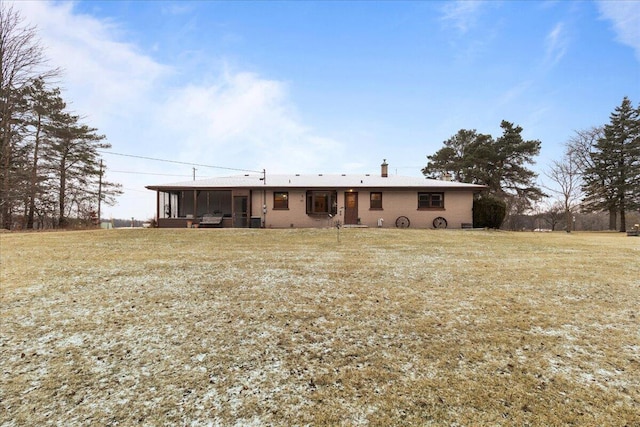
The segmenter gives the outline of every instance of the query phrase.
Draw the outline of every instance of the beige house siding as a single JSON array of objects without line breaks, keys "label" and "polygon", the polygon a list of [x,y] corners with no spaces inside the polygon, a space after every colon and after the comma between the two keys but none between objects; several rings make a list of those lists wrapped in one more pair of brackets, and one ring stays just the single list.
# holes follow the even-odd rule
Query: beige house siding
[{"label": "beige house siding", "polygon": [[[336,218],[330,218],[327,216],[311,216],[306,214],[306,191],[298,189],[279,189],[277,191],[288,191],[289,208],[285,210],[274,209],[274,191],[269,189],[266,193],[266,201],[267,213],[263,216],[264,228],[311,228],[332,226]],[[261,215],[260,208],[256,209],[256,206],[260,207],[263,205],[255,203],[257,198],[254,194],[254,202],[252,208],[254,215]]]},{"label": "beige house siding", "polygon": [[[472,224],[472,210],[474,194],[484,190],[486,186],[414,177],[390,176],[385,173],[383,164],[382,175],[323,175],[250,175],[223,177],[146,187],[157,192],[157,217],[159,227],[214,226],[203,220],[217,213],[224,216],[223,221],[215,226],[227,227],[306,228],[331,227],[338,223],[347,225],[354,224],[370,227],[394,228],[399,217],[409,218],[411,228],[434,228],[434,219],[441,217],[447,220],[447,228],[461,228],[463,224]],[[418,209],[419,193],[434,193],[443,195],[443,208]],[[334,214],[307,214],[307,195],[309,191],[316,192],[312,202],[316,208],[330,211]],[[288,192],[287,209],[274,207],[274,192]],[[382,209],[371,209],[371,192],[382,193]],[[330,196],[326,198],[318,194],[330,192]]]},{"label": "beige house siding", "polygon": [[[358,207],[358,215],[361,224],[370,227],[377,227],[380,218],[384,228],[395,228],[397,217],[404,216],[410,219],[410,228],[432,228],[434,218],[441,217],[446,219],[449,228],[461,228],[462,224],[472,222],[473,191],[444,191],[444,208],[418,210],[418,190],[358,189]],[[252,216],[261,216],[263,220],[263,226],[267,228],[295,228],[326,227],[333,226],[336,220],[345,223],[345,211],[344,206],[345,190],[337,190],[338,210],[336,217],[306,215],[306,191],[298,189],[280,189],[276,191],[288,191],[288,209],[284,210],[274,209],[274,190],[267,190],[264,198],[262,192],[253,192],[252,201]],[[376,209],[370,209],[370,192],[382,192],[382,210]],[[263,199],[266,199],[266,214],[262,213]]]}]

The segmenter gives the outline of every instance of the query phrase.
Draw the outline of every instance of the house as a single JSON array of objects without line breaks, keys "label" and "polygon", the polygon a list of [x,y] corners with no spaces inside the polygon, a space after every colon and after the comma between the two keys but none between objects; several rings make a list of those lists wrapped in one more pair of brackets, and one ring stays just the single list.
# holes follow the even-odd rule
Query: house
[{"label": "house", "polygon": [[441,180],[389,175],[386,160],[381,166],[381,175],[318,174],[314,175],[269,175],[265,174],[222,177],[146,187],[157,192],[156,214],[158,227],[187,227],[196,226],[290,228],[326,227],[336,225],[371,227],[460,228],[469,226],[472,222],[473,195],[483,190],[485,186]]}]

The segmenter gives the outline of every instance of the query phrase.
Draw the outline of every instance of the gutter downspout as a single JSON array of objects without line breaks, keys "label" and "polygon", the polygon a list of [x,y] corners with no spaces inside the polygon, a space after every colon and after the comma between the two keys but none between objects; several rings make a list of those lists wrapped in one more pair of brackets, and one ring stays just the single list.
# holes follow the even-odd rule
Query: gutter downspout
[{"label": "gutter downspout", "polygon": [[[266,188],[267,187],[263,188],[262,197],[262,227],[266,229],[266,216],[267,212],[266,201]],[[266,186],[266,169],[263,169],[262,174],[263,172],[263,186]]]}]

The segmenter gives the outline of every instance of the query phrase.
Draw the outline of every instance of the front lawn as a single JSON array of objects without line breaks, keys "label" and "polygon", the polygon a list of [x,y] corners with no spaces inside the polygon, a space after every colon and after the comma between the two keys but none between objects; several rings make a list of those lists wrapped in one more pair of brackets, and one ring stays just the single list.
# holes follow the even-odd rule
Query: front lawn
[{"label": "front lawn", "polygon": [[0,366],[0,425],[244,425],[419,425],[594,425],[633,426],[640,422],[640,239],[619,233],[521,233],[456,230],[343,229],[337,230],[182,229],[178,230],[139,229],[78,232],[0,234],[1,290]]}]

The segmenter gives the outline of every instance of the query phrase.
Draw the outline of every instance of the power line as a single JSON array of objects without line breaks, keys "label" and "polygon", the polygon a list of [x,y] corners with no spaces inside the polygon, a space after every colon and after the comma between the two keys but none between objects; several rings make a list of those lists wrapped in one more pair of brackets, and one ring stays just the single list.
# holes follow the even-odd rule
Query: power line
[{"label": "power line", "polygon": [[258,173],[262,173],[265,171],[259,171],[246,169],[225,167],[219,166],[202,164],[186,162],[177,161],[173,160],[161,159],[143,156],[133,155],[129,154],[117,153],[109,151],[96,150],[101,153],[120,156],[134,158],[170,163],[186,165],[193,166],[197,166],[218,169],[237,171],[246,172]]},{"label": "power line", "polygon": [[149,190],[143,190],[130,188],[124,187],[121,189],[128,191],[140,192],[142,193],[149,194]]},{"label": "power line", "polygon": [[145,175],[164,176],[185,177],[191,177],[191,175],[187,175],[159,173],[140,172],[134,171],[128,171],[112,170],[108,170],[108,172],[113,173],[121,173],[128,174]]}]

